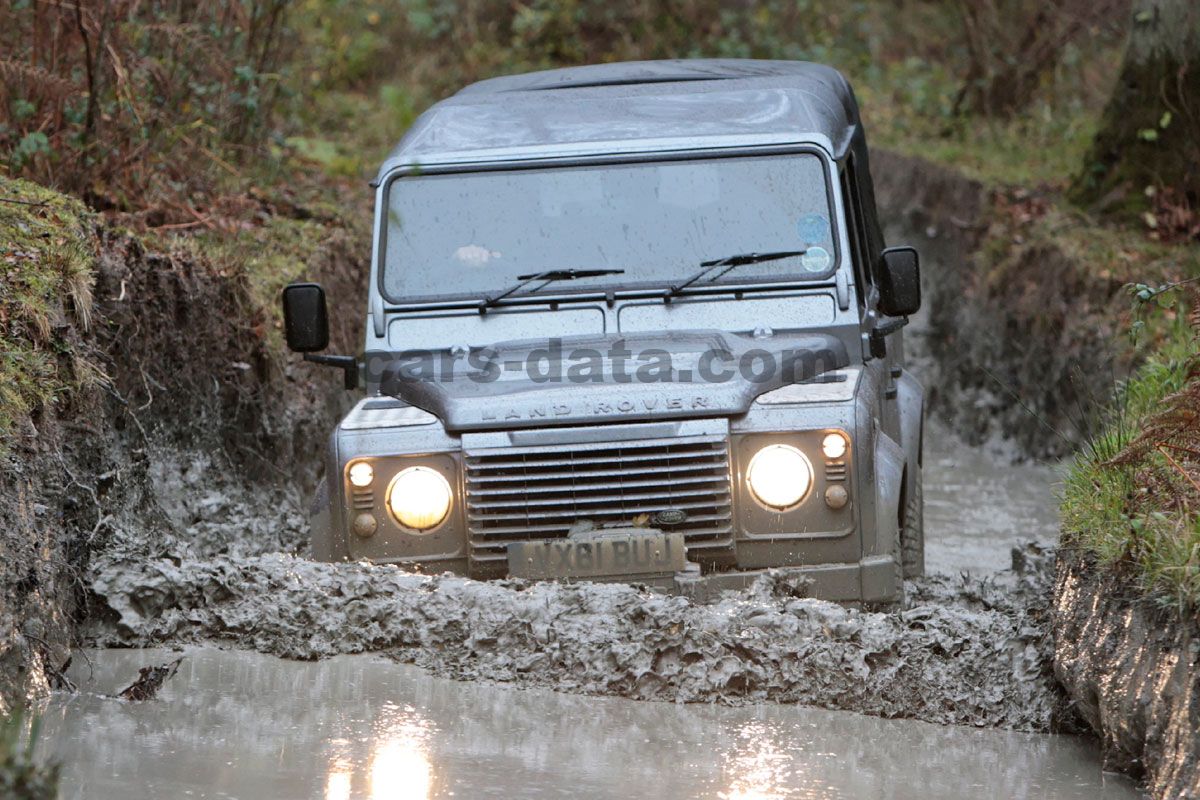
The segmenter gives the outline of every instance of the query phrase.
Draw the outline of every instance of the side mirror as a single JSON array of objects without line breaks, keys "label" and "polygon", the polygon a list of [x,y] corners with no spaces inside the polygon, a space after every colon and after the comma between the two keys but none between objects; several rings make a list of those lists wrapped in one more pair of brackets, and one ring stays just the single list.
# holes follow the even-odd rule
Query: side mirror
[{"label": "side mirror", "polygon": [[883,251],[880,258],[880,268],[877,277],[880,299],[880,308],[887,316],[902,317],[917,313],[921,304],[921,295],[919,261],[918,253],[913,247],[890,247]]},{"label": "side mirror", "polygon": [[324,290],[318,283],[292,283],[284,288],[282,299],[287,347],[292,351],[302,353],[312,353],[327,349],[329,342],[329,330],[326,300]]}]

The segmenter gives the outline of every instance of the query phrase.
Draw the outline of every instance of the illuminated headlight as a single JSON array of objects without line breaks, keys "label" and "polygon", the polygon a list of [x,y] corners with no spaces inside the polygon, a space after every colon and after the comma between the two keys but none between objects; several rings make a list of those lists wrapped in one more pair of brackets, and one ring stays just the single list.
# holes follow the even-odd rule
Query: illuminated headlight
[{"label": "illuminated headlight", "polygon": [[825,436],[822,442],[822,450],[826,459],[833,460],[841,459],[845,455],[847,448],[847,441],[844,435],[835,431]]},{"label": "illuminated headlight", "polygon": [[452,491],[448,481],[438,472],[426,466],[414,466],[402,470],[395,478],[390,487],[387,500],[391,513],[402,526],[417,531],[425,531],[436,527],[444,521],[449,512],[452,500]]},{"label": "illuminated headlight", "polygon": [[755,454],[751,460],[747,472],[747,482],[754,497],[768,507],[781,510],[795,506],[806,496],[813,482],[813,473],[808,459],[796,448],[786,445],[775,444],[764,447]]}]

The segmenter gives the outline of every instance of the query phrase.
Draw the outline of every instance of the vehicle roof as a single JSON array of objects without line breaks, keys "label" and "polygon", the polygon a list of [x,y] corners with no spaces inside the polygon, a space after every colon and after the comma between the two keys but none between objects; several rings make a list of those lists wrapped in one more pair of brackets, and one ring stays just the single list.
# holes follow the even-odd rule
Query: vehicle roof
[{"label": "vehicle roof", "polygon": [[404,166],[727,146],[738,144],[810,143],[822,146],[839,159],[849,146],[859,121],[857,104],[848,82],[835,68],[807,62],[736,59],[705,59],[613,63],[551,70],[489,79],[472,84],[423,113],[381,166],[380,177],[395,168]]}]

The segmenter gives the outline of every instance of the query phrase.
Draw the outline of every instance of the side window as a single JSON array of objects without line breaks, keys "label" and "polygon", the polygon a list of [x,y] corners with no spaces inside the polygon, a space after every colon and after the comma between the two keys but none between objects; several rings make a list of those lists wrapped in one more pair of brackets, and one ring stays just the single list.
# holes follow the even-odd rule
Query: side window
[{"label": "side window", "polygon": [[859,306],[864,306],[873,278],[868,240],[862,215],[857,182],[853,171],[853,156],[850,156],[842,168],[840,177],[842,195],[845,208],[847,234],[850,242]]}]

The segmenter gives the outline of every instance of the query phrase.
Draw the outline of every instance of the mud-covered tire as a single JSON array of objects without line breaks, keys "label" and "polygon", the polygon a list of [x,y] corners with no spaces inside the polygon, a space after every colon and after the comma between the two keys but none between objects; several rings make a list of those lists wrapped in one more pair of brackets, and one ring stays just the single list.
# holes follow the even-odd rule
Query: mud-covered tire
[{"label": "mud-covered tire", "polygon": [[903,578],[913,578],[923,576],[925,571],[922,477],[918,471],[911,494],[908,499],[905,511],[904,524],[900,532],[900,550]]},{"label": "mud-covered tire", "polygon": [[895,581],[898,588],[895,602],[893,608],[900,611],[904,608],[906,599],[906,589],[904,581],[906,576],[905,572],[903,559],[904,555],[903,544],[903,531],[899,529],[897,531],[894,554],[895,574]]}]

